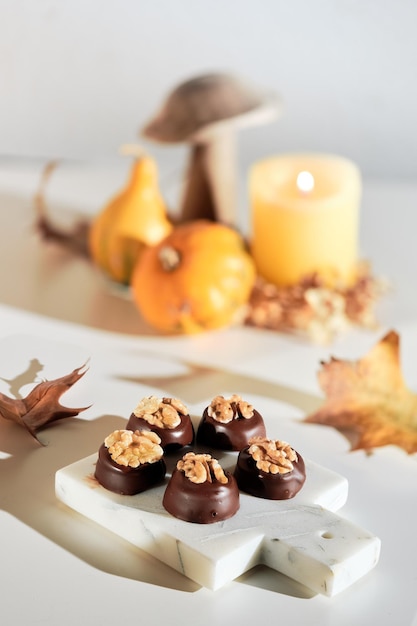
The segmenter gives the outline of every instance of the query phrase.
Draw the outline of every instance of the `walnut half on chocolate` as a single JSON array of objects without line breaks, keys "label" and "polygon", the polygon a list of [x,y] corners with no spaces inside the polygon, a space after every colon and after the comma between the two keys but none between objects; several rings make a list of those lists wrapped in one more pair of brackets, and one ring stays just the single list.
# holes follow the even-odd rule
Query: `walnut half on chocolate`
[{"label": "walnut half on chocolate", "polygon": [[146,490],[163,481],[166,471],[166,466],[159,437],[154,433],[148,430],[141,431],[117,430],[107,436],[99,449],[94,475],[98,482],[106,489],[122,495],[134,495]]},{"label": "walnut half on chocolate", "polygon": [[227,483],[228,480],[218,460],[214,458],[209,454],[197,454],[193,452],[189,452],[183,456],[183,458],[178,461],[176,466],[178,470],[184,472],[185,476],[193,483],[213,482],[213,480],[216,480],[223,484]]},{"label": "walnut half on chocolate", "polygon": [[229,399],[221,395],[214,397],[210,404],[204,411],[197,430],[196,438],[198,443],[215,449],[232,450],[238,451],[248,444],[250,437],[266,437],[266,430],[262,416],[251,404],[244,400],[238,394],[233,394]]},{"label": "walnut half on chocolate", "polygon": [[292,498],[300,491],[306,479],[305,463],[302,457],[285,441],[269,439],[265,437],[255,437],[249,441],[249,445],[242,449],[239,453],[234,475],[241,490],[254,496],[274,500],[279,500]]},{"label": "walnut half on chocolate", "polygon": [[231,473],[224,471],[217,459],[213,458],[210,454],[189,452],[184,455],[178,462],[172,474],[163,496],[163,507],[172,515],[184,521],[202,524],[207,524],[225,520],[234,515],[239,508],[240,504],[239,490],[235,478]]},{"label": "walnut half on chocolate", "polygon": [[244,400],[237,394],[233,394],[228,400],[221,395],[214,397],[207,409],[208,415],[218,422],[227,423],[235,419],[241,418],[250,419],[254,414],[253,406]]},{"label": "walnut half on chocolate", "polygon": [[127,429],[133,430],[140,429],[146,429],[156,433],[160,437],[162,446],[166,454],[192,444],[195,436],[193,427],[187,406],[180,400],[176,398],[149,396],[140,400],[137,406],[133,411],[129,418],[127,425]]}]

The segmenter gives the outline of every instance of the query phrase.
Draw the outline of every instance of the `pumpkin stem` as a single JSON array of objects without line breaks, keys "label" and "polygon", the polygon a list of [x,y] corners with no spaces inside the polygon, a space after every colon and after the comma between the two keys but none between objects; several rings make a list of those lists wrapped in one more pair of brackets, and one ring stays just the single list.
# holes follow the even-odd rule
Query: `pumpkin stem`
[{"label": "pumpkin stem", "polygon": [[135,144],[122,144],[119,148],[119,153],[124,156],[132,156],[138,159],[139,159],[145,156],[145,152],[141,145]]},{"label": "pumpkin stem", "polygon": [[158,256],[162,266],[165,271],[169,272],[175,270],[179,265],[181,260],[181,256],[179,251],[171,246],[166,245],[162,247],[159,252]]}]

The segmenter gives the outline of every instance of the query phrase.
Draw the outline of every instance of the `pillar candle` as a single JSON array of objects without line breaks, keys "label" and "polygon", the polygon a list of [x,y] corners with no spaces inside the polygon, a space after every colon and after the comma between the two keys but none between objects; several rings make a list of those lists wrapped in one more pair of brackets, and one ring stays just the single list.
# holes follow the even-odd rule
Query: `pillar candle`
[{"label": "pillar candle", "polygon": [[289,154],[269,158],[256,163],[252,166],[249,176],[249,192],[252,218],[251,251],[259,274],[268,281],[280,286],[295,284],[305,276],[317,271],[328,283],[337,281],[348,284],[353,280],[358,259],[358,241],[359,209],[361,193],[361,176],[357,166],[343,157],[319,154]]}]

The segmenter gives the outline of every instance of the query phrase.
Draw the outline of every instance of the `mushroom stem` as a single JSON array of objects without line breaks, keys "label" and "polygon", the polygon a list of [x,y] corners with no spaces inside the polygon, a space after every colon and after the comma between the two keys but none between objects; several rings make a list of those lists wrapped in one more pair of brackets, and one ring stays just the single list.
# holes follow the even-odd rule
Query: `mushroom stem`
[{"label": "mushroom stem", "polygon": [[181,204],[179,219],[180,222],[185,222],[197,219],[208,219],[215,222],[216,217],[213,197],[206,171],[205,160],[206,146],[203,144],[195,144],[192,149]]},{"label": "mushroom stem", "polygon": [[211,141],[206,144],[206,149],[204,155],[204,160],[205,170],[214,204],[215,220],[227,225],[235,226],[237,222],[237,192],[236,169],[236,148],[234,134],[233,130],[229,128],[223,128],[212,135]]},{"label": "mushroom stem", "polygon": [[236,183],[235,160],[236,160],[234,134],[230,129],[223,128],[211,134],[204,143],[196,143],[193,147],[185,191],[182,202],[180,220],[187,221],[194,219],[208,219],[230,225],[236,225]]}]

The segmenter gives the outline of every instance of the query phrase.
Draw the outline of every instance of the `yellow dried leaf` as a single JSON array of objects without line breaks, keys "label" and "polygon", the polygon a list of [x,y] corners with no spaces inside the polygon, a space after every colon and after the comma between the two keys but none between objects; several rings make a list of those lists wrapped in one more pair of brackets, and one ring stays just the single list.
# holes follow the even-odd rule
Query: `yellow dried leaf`
[{"label": "yellow dried leaf", "polygon": [[326,398],[320,409],[306,418],[306,422],[327,425],[343,430],[355,431],[358,439],[351,448],[368,450],[385,445],[397,445],[409,453],[417,452],[417,396],[407,388],[401,371],[399,346],[400,342],[399,335],[394,331],[389,331],[362,359],[352,362],[332,357],[329,362],[322,364],[317,378]]}]

